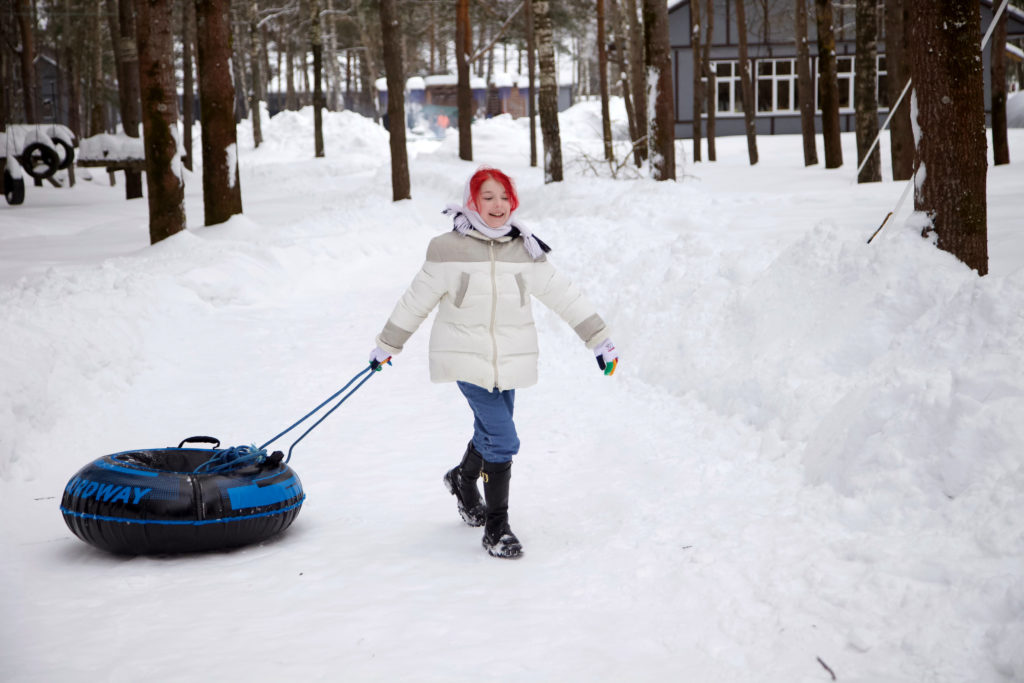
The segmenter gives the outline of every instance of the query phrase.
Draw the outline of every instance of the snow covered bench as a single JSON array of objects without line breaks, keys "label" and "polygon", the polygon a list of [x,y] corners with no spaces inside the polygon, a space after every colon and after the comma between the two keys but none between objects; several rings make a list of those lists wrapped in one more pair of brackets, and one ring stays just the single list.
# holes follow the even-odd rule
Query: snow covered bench
[{"label": "snow covered bench", "polygon": [[145,171],[145,157],[144,146],[142,138],[133,138],[126,135],[99,134],[81,140],[79,144],[79,152],[77,165],[83,167],[104,167],[111,176],[111,184],[113,185],[113,172],[118,171],[132,171],[141,172]]}]

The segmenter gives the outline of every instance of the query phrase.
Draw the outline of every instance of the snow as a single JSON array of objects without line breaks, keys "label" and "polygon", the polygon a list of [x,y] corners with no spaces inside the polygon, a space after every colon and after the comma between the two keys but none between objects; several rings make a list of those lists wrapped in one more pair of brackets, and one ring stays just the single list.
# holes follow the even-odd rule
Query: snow
[{"label": "snow", "polygon": [[[145,159],[145,150],[143,137],[130,137],[124,134],[115,135],[104,133],[81,139],[76,157],[81,161],[112,160],[134,160]],[[176,144],[180,149],[182,144],[180,140],[176,138]]]},{"label": "snow", "polygon": [[[542,169],[528,167],[528,121],[499,117],[474,123],[475,163],[459,161],[456,132],[439,141],[410,138],[411,201],[391,202],[387,132],[353,113],[324,113],[326,159],[313,159],[311,107],[265,121],[265,143],[254,151],[248,121],[239,126],[239,163],[246,213],[216,227],[202,227],[200,175],[184,171],[189,230],[149,247],[146,206],[100,180],[65,189],[29,187],[25,204],[0,210],[0,553],[0,661],[5,681],[84,680],[561,680],[824,681],[832,668],[840,681],[1006,681],[1024,678],[1024,316],[1024,237],[1020,234],[1024,164],[988,168],[990,274],[982,279],[920,235],[920,216],[895,215],[871,245],[864,244],[905,188],[903,183],[854,184],[855,168],[804,168],[799,137],[760,137],[760,164],[749,167],[743,136],[717,139],[718,163],[691,163],[689,141],[677,144],[679,183],[584,176],[572,154],[602,155],[594,101],[561,115],[567,181],[544,185]],[[297,447],[292,462],[309,496],[293,527],[261,546],[191,556],[123,558],[99,552],[72,536],[58,513],[61,491],[79,468],[104,453],[177,444],[185,436],[210,433],[229,445],[263,443],[332,393],[364,366],[375,335],[422,260],[429,238],[449,228],[440,212],[481,162],[499,166],[517,179],[523,220],[554,249],[551,260],[586,291],[609,321],[622,361],[607,379],[570,329],[538,303],[541,384],[518,392],[517,423],[523,447],[514,467],[510,515],[526,557],[513,562],[490,559],[480,546],[480,531],[463,525],[440,477],[461,455],[473,421],[456,387],[429,383],[425,326],[398,357]],[[1024,156],[1024,130],[1009,130],[1012,160]],[[855,158],[853,134],[842,136],[847,158]]]},{"label": "snow", "polygon": [[1007,125],[1011,128],[1024,128],[1024,91],[1019,91],[1014,93],[1009,94],[1007,100]]}]

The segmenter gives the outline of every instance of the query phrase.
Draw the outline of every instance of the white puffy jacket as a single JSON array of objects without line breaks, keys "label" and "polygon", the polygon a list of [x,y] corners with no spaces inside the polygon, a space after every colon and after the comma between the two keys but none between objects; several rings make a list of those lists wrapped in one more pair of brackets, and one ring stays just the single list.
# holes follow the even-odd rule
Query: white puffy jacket
[{"label": "white puffy jacket", "polygon": [[507,390],[536,384],[538,346],[530,299],[534,296],[564,319],[591,350],[610,335],[604,322],[575,285],[555,270],[544,255],[536,260],[526,251],[521,238],[500,237],[494,240],[472,229],[467,235],[452,231],[431,240],[424,264],[396,306],[375,343],[390,353],[396,355],[435,307],[440,305],[431,333],[429,351],[431,380],[435,382],[465,381],[487,389]]}]

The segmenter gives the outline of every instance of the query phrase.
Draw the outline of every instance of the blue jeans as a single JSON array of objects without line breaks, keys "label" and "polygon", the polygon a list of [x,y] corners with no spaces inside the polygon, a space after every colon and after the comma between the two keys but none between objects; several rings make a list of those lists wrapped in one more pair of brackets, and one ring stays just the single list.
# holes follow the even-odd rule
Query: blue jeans
[{"label": "blue jeans", "polygon": [[474,414],[474,433],[472,441],[475,448],[482,456],[484,461],[494,463],[510,462],[519,449],[520,444],[513,420],[515,390],[500,391],[495,389],[489,391],[473,384],[458,381],[457,385],[467,400]]}]

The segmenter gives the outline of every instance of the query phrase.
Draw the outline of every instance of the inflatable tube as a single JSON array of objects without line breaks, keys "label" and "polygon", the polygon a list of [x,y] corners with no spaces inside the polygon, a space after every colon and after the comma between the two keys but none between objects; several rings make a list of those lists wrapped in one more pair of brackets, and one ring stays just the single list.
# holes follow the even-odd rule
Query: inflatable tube
[{"label": "inflatable tube", "polygon": [[194,552],[234,547],[260,542],[286,529],[298,514],[305,497],[299,477],[277,454],[258,464],[247,464],[227,472],[195,473],[196,469],[209,460],[215,451],[180,447],[126,452],[103,456],[82,468],[66,485],[60,508],[65,522],[75,535],[96,547],[113,553],[134,555]]}]

